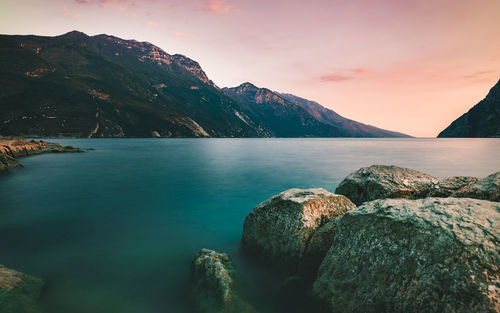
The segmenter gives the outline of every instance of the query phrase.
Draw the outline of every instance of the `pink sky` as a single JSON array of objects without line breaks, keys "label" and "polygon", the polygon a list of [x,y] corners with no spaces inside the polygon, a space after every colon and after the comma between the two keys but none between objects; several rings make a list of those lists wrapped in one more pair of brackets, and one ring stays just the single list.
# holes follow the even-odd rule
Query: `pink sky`
[{"label": "pink sky", "polygon": [[152,42],[170,54],[181,53],[199,62],[210,78],[220,87],[235,86],[247,81],[280,92],[287,92],[316,101],[344,116],[362,122],[416,136],[434,137],[452,121],[483,98],[500,77],[500,0],[318,0],[314,1],[276,0],[140,0],[1,0],[0,5],[0,34],[19,34],[57,35],[73,30],[79,30],[91,35],[105,33],[124,38]]}]

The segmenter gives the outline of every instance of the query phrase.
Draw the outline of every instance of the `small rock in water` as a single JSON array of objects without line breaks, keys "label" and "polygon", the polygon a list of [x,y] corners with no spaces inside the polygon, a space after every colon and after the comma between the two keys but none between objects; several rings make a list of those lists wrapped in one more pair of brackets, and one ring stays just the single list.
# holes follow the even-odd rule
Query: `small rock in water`
[{"label": "small rock in water", "polygon": [[37,302],[43,284],[42,280],[14,270],[5,267],[0,264],[0,313],[37,313],[41,312]]},{"label": "small rock in water", "polygon": [[193,287],[192,292],[197,311],[200,313],[234,313],[238,312],[245,313],[256,313],[253,307],[245,300],[244,286],[240,275],[235,268],[230,258],[227,254],[218,253],[212,250],[202,249],[197,253],[192,262],[191,267],[191,272]]}]

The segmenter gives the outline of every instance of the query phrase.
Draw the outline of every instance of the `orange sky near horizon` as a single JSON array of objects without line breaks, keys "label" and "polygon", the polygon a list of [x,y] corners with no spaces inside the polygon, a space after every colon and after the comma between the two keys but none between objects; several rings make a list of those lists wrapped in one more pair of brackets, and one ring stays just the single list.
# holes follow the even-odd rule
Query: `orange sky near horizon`
[{"label": "orange sky near horizon", "polygon": [[268,1],[258,0],[14,0],[2,0],[0,4],[0,34],[15,34],[59,35],[72,30],[79,30],[91,35],[105,33],[123,38],[151,42],[171,54],[181,53],[199,62],[210,78],[220,87],[232,87],[248,81],[258,86],[289,93],[316,101],[344,116],[357,121],[419,137],[434,137],[451,122],[481,100],[500,78],[500,0],[313,0],[309,1],[283,0]]}]

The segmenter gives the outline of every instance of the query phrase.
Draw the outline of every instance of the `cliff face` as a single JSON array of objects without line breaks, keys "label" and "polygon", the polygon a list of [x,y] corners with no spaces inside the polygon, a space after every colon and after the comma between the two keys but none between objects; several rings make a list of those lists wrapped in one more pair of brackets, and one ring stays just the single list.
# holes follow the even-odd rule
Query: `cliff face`
[{"label": "cliff face", "polygon": [[500,80],[491,89],[486,97],[464,114],[453,122],[437,136],[440,137],[500,137]]},{"label": "cliff face", "polygon": [[[7,135],[57,137],[232,137],[262,136],[262,131],[255,124],[249,114],[241,111],[239,106],[231,99],[225,96],[209,79],[198,63],[182,55],[171,55],[149,43],[123,39],[106,35],[88,36],[79,32],[71,32],[61,36],[53,37],[29,36],[0,36],[0,134]],[[245,123],[238,115],[244,116],[251,122]]]}]

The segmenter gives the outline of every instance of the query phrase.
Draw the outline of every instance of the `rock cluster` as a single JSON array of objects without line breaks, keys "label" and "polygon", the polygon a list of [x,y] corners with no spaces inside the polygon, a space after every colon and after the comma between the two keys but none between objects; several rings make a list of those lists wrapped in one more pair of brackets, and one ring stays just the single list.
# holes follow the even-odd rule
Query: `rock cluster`
[{"label": "rock cluster", "polygon": [[[430,312],[460,313],[464,312],[500,312],[500,231],[500,171],[482,179],[471,177],[453,177],[442,180],[414,170],[392,166],[375,165],[355,171],[342,182],[336,192],[344,195],[333,194],[323,189],[290,189],[271,198],[254,208],[245,220],[241,244],[243,250],[262,261],[282,279],[275,296],[276,301],[283,312]],[[198,294],[210,295],[213,303],[227,303],[227,295],[233,292],[230,272],[234,269],[227,256],[203,250],[199,254],[207,265],[198,266],[199,277],[211,277],[203,280],[212,282],[197,285]]]},{"label": "rock cluster", "polygon": [[0,313],[36,313],[40,312],[38,307],[37,300],[40,294],[41,289],[43,285],[43,281],[39,279],[17,271],[7,268],[0,264]]},{"label": "rock cluster", "polygon": [[244,299],[244,294],[241,289],[243,288],[242,282],[239,274],[234,267],[230,257],[226,254],[221,254],[211,250],[203,249],[197,253],[192,262],[191,269],[193,288],[192,292],[197,311],[203,313],[221,313],[225,312],[229,313],[233,312],[254,313],[255,311],[251,305]]},{"label": "rock cluster", "polygon": [[[311,238],[318,229],[333,219],[356,207],[350,200],[343,196],[333,194],[321,188],[313,189],[289,189],[271,198],[257,206],[245,219],[241,244],[244,250],[280,268],[286,272],[295,273],[309,245]],[[320,248],[315,254],[321,254]],[[307,254],[314,258],[314,253]]]},{"label": "rock cluster", "polygon": [[341,194],[346,196],[357,205],[377,199],[394,198],[417,199],[429,197],[465,197],[495,201],[499,201],[500,172],[491,175],[486,178],[482,179],[471,177],[453,177],[442,180],[424,173],[414,170],[395,166],[377,165],[373,165],[369,167],[362,168],[352,173],[341,182],[336,190],[336,194]]}]

